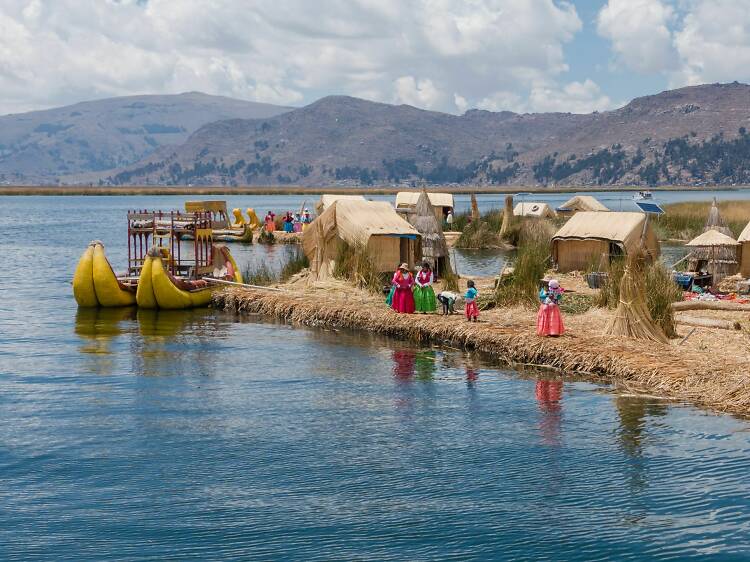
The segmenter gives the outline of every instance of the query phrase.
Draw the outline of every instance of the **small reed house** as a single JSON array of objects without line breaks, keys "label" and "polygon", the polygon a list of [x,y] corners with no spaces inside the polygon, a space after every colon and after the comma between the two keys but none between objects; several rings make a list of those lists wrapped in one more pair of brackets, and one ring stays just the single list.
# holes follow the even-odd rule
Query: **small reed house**
[{"label": "small reed house", "polygon": [[407,263],[412,269],[421,258],[421,236],[414,227],[398,215],[388,202],[363,201],[351,199],[339,199],[334,202],[303,231],[303,249],[310,263],[310,281],[332,277],[335,266],[335,259],[344,245],[365,250],[379,272],[392,272],[402,263]]},{"label": "small reed house", "polygon": [[593,212],[577,212],[552,238],[552,256],[560,272],[600,270],[610,262],[612,258],[627,255],[638,248],[643,237],[645,251],[648,257],[655,260],[660,254],[660,247],[658,239],[650,223],[646,221],[646,215],[639,212]]}]

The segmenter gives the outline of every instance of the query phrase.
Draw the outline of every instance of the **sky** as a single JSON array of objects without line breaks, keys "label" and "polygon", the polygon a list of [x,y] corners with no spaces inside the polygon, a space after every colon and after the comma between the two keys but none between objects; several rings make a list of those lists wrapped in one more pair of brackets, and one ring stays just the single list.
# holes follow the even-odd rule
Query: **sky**
[{"label": "sky", "polygon": [[327,95],[340,94],[458,114],[472,108],[526,112],[563,111],[582,113],[619,107],[636,97],[688,85],[717,82],[750,82],[750,0],[148,0],[0,0],[0,114],[14,113],[115,96],[196,91],[283,105],[302,106]]}]

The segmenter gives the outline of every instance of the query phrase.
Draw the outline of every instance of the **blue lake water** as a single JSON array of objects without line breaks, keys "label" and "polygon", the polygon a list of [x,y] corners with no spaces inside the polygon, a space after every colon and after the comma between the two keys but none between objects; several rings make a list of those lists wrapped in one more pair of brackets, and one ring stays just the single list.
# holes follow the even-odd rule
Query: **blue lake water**
[{"label": "blue lake water", "polygon": [[[600,384],[534,371],[519,372],[459,350],[423,348],[366,334],[310,329],[209,310],[183,311],[77,310],[69,285],[75,263],[90,238],[102,238],[117,269],[126,258],[124,210],[131,207],[175,207],[185,198],[23,197],[0,199],[0,238],[6,267],[0,287],[0,560],[166,560],[246,559],[263,560],[629,560],[702,558],[746,561],[750,556],[750,422],[707,413],[690,406],[625,395]],[[253,246],[238,253],[245,259],[284,259]],[[245,197],[242,205],[263,204]],[[477,269],[486,260],[473,255]]]}]

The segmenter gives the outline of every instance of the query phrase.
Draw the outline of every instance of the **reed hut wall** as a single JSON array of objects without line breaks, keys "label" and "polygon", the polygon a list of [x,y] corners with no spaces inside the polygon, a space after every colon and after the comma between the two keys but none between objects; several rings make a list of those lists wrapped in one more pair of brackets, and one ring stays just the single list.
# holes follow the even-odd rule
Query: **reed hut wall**
[{"label": "reed hut wall", "polygon": [[421,236],[415,228],[399,216],[389,203],[352,200],[336,200],[303,231],[303,249],[310,263],[310,280],[314,281],[331,277],[335,267],[335,259],[343,242],[352,247],[362,247],[366,250],[376,269],[381,272],[394,271],[403,261],[413,268],[421,257]]},{"label": "reed hut wall", "polygon": [[746,241],[741,244],[740,250],[740,271],[741,275],[745,278],[750,278],[750,241]]},{"label": "reed hut wall", "polygon": [[660,256],[660,244],[650,222],[644,226],[646,215],[642,213],[595,212],[578,212],[552,237],[552,257],[560,272],[582,271],[592,266],[596,268],[607,266],[614,256],[625,256],[639,248],[643,236],[646,256],[652,260]]},{"label": "reed hut wall", "polygon": [[415,212],[409,215],[409,221],[421,235],[421,247],[423,260],[430,262],[437,273],[441,274],[445,266],[444,261],[448,255],[448,249],[441,225],[442,221],[437,218],[433,212],[433,208],[427,193],[422,192],[419,197],[415,208]]}]

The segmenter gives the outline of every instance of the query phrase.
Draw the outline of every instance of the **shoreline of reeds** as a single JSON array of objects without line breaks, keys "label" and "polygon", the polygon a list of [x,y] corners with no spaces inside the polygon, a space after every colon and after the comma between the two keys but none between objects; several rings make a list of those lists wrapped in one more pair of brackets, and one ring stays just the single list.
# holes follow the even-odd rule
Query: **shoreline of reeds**
[{"label": "shoreline of reeds", "polygon": [[[326,193],[344,195],[348,194],[391,195],[404,191],[418,189],[404,186],[296,186],[122,186],[56,185],[19,185],[15,186],[0,186],[0,196],[112,196],[137,195],[305,195]],[[454,194],[514,194],[520,191],[528,193],[582,193],[603,191],[602,186],[558,186],[551,188],[536,186],[484,185],[446,186],[435,185],[426,187],[427,192],[443,192],[448,191]],[[740,191],[750,189],[750,186],[703,186],[699,188],[692,186],[663,186],[649,189],[654,192],[661,191]],[[611,192],[637,192],[644,188],[637,186],[619,186]]]},{"label": "shoreline of reeds", "polygon": [[366,331],[424,344],[445,345],[485,353],[510,365],[533,365],[549,367],[568,373],[582,374],[632,391],[657,395],[666,399],[690,403],[721,412],[750,416],[750,387],[744,374],[725,366],[718,366],[705,354],[669,345],[592,334],[569,334],[560,338],[539,338],[531,325],[524,328],[502,326],[487,322],[477,324],[464,322],[460,318],[434,315],[398,315],[383,305],[319,298],[299,290],[268,291],[240,288],[232,288],[215,294],[214,307],[241,314],[257,314],[304,326]]}]

